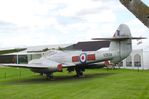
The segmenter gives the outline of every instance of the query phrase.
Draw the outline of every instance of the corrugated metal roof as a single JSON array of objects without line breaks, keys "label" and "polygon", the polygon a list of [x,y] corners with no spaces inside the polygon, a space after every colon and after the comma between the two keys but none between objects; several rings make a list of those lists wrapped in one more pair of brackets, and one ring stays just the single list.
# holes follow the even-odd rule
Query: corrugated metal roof
[{"label": "corrugated metal roof", "polygon": [[76,44],[71,45],[65,48],[68,50],[77,50],[90,51],[95,51],[102,48],[107,47],[109,47],[110,43],[110,41],[89,41],[85,42],[79,42]]}]

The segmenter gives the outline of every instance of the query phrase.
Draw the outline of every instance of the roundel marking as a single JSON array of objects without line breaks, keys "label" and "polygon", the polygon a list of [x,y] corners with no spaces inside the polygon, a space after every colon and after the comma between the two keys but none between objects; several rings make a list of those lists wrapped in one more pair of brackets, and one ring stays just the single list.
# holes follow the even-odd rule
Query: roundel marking
[{"label": "roundel marking", "polygon": [[81,63],[85,63],[87,59],[86,55],[87,57],[86,53],[82,53],[81,55],[80,53],[80,61]]}]

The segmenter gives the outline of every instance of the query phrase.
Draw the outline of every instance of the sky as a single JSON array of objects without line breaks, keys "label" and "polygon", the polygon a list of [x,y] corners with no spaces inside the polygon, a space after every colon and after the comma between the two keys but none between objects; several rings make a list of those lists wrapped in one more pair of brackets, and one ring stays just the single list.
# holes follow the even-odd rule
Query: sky
[{"label": "sky", "polygon": [[[127,24],[130,28],[133,36],[142,36],[149,37],[149,29],[145,26],[131,13],[117,0],[0,0],[0,48],[12,48],[32,46],[46,45],[63,44],[76,43],[79,41],[89,41],[93,38],[98,37],[111,37],[114,33],[118,27],[121,23]],[[148,45],[149,40],[143,40],[143,43],[137,47],[149,48],[149,43]],[[149,0],[141,0],[144,2],[149,5]],[[134,46],[136,47],[138,41],[134,41]]]}]

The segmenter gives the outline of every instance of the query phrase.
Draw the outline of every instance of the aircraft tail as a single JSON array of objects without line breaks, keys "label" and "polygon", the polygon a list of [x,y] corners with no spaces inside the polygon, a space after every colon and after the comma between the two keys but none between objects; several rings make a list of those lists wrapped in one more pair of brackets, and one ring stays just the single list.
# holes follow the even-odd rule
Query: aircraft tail
[{"label": "aircraft tail", "polygon": [[130,52],[131,54],[132,48],[132,39],[146,39],[143,37],[132,37],[131,34],[130,30],[128,26],[124,24],[121,24],[116,31],[112,38],[93,38],[93,40],[109,40],[111,41],[109,49],[109,51],[113,53],[115,57],[116,56],[118,57],[114,58],[112,58],[114,59],[110,61],[113,63],[117,63],[129,56]]},{"label": "aircraft tail", "polygon": [[111,41],[109,50],[110,50],[112,53],[113,51],[116,56],[120,56],[118,57],[113,59],[112,62],[112,63],[116,63],[119,62],[127,57],[128,57],[132,50],[132,40],[130,40],[134,38],[131,37],[131,33],[130,30],[128,26],[124,24],[121,24],[116,31],[113,37],[113,38],[117,39],[116,38],[119,40],[113,40]]}]

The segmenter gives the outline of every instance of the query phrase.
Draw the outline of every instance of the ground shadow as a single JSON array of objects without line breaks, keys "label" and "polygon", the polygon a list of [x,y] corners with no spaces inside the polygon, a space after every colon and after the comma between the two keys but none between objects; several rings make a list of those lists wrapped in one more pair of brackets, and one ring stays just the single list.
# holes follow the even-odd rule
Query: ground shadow
[{"label": "ground shadow", "polygon": [[71,75],[70,77],[70,75],[66,76],[55,76],[53,80],[49,79],[46,78],[41,76],[35,75],[34,77],[26,78],[17,79],[5,81],[3,82],[0,83],[2,84],[4,84],[9,85],[7,84],[12,85],[16,85],[29,84],[33,84],[48,83],[58,83],[67,82],[65,83],[69,82],[67,83],[74,81],[76,82],[77,81],[89,80],[90,79],[98,78],[98,79],[109,76],[116,74],[117,73],[95,73],[93,74],[85,74],[85,76],[80,78],[75,77]]}]

